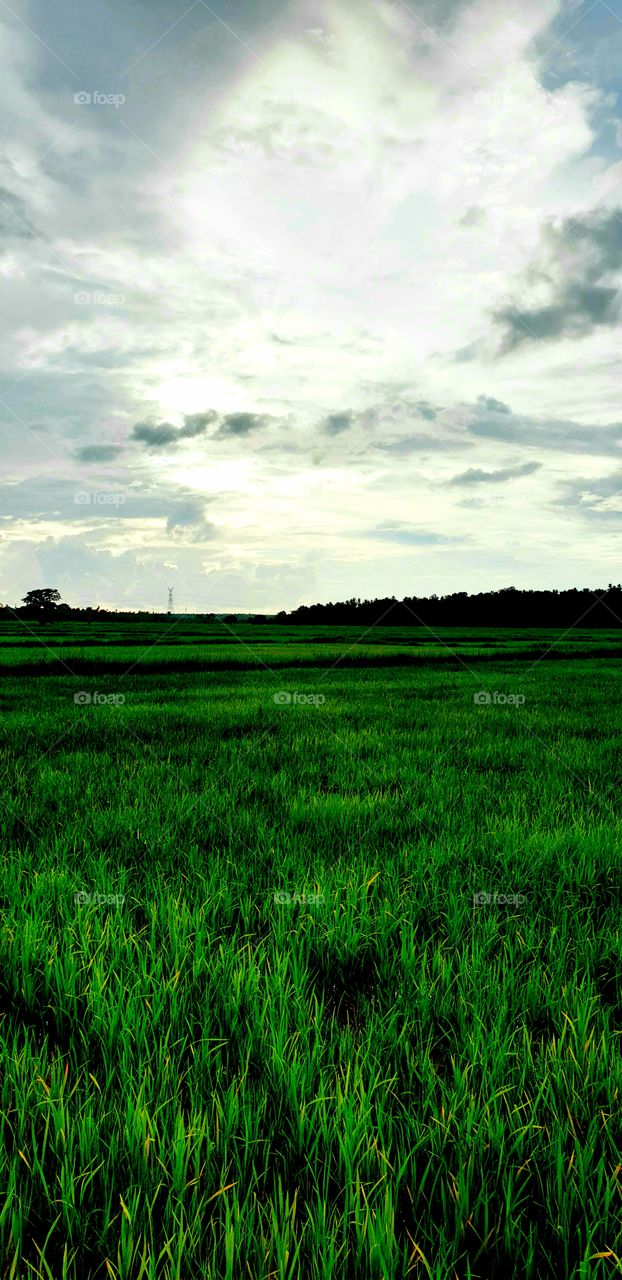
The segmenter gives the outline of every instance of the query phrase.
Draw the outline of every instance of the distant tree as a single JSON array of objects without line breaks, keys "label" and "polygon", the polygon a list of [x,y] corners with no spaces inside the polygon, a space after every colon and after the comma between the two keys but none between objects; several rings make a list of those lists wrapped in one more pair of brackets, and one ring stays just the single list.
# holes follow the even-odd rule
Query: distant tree
[{"label": "distant tree", "polygon": [[58,590],[49,588],[31,590],[23,597],[24,611],[27,616],[45,621],[54,616],[59,608],[65,609],[68,607],[59,605],[61,598]]},{"label": "distant tree", "polygon": [[48,608],[55,608],[61,597],[59,592],[55,589],[46,588],[29,591],[25,597],[23,597],[23,602],[26,607]]}]

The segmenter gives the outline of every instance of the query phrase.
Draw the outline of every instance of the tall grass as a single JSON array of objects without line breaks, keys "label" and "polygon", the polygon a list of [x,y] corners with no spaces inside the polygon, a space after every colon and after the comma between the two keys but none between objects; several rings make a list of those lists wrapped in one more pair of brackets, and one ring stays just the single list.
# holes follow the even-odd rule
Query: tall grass
[{"label": "tall grass", "polygon": [[[317,1280],[604,1278],[622,1272],[622,919],[620,670],[617,660],[464,657],[465,665],[299,668],[295,648],[283,669],[144,672],[139,665],[119,682],[62,675],[3,677],[0,687],[3,839],[0,950],[0,1259],[9,1280],[184,1280],[188,1277]],[[75,691],[123,691],[119,705],[76,705]],[[478,690],[523,695],[525,704],[473,703]]]}]

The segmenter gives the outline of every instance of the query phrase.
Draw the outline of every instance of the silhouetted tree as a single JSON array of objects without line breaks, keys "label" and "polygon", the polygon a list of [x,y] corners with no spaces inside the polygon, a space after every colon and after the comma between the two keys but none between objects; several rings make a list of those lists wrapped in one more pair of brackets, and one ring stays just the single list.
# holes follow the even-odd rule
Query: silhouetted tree
[{"label": "silhouetted tree", "polygon": [[49,611],[56,609],[58,603],[61,599],[60,593],[55,589],[46,588],[44,589],[37,589],[29,591],[23,599],[23,602],[26,608],[39,609]]},{"label": "silhouetted tree", "polygon": [[48,621],[60,611],[69,612],[68,606],[59,604],[61,599],[60,594],[56,589],[46,588],[29,591],[23,599],[24,608],[21,612],[27,617],[43,623]]}]

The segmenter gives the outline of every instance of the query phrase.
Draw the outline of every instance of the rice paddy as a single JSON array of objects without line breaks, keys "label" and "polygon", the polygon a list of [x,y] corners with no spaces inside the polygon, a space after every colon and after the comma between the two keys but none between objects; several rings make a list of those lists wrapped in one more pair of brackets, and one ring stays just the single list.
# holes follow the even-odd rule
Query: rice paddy
[{"label": "rice paddy", "polygon": [[622,737],[620,631],[481,633],[381,627],[361,638],[356,631],[182,622],[3,625],[0,636],[0,744],[2,840],[0,959],[0,1260],[7,1280],[402,1280],[406,1276],[436,1280],[596,1280],[622,1273]]}]

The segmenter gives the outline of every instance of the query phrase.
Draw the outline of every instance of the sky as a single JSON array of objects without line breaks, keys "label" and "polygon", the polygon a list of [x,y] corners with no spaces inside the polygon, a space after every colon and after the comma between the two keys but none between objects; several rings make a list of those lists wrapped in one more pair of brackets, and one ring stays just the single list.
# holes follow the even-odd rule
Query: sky
[{"label": "sky", "polygon": [[69,605],[165,610],[171,585],[177,610],[270,612],[316,601],[528,587],[604,586],[620,580],[618,544],[622,514],[621,316],[622,312],[622,0],[177,0],[10,0],[0,0],[0,285],[4,323],[0,336],[0,600],[15,605],[29,589],[54,586]]}]

